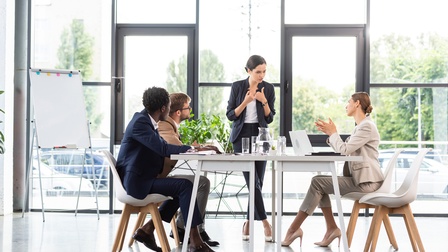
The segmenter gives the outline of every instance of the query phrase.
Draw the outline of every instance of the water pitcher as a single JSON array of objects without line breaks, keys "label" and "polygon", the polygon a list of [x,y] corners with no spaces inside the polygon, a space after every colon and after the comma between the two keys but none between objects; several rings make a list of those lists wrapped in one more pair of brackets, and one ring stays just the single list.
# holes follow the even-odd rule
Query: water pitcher
[{"label": "water pitcher", "polygon": [[259,127],[259,134],[258,134],[256,142],[258,146],[258,149],[259,153],[264,154],[268,154],[271,147],[271,141],[272,139],[269,132],[269,128]]}]

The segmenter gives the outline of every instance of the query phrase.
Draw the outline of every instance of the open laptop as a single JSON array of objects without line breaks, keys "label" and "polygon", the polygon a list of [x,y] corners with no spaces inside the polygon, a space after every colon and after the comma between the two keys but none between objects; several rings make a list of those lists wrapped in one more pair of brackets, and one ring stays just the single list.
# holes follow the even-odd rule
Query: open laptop
[{"label": "open laptop", "polygon": [[340,155],[340,153],[337,153],[333,151],[315,151],[311,144],[311,143],[307,134],[305,130],[297,130],[295,131],[291,131],[289,132],[292,144],[292,145],[295,155],[301,156],[310,155]]}]

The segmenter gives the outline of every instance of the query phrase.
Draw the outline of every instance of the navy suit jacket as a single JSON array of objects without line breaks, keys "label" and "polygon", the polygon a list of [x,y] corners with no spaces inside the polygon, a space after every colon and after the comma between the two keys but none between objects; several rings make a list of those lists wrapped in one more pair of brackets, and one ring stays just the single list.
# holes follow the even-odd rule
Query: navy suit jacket
[{"label": "navy suit jacket", "polygon": [[117,170],[123,183],[124,188],[128,194],[138,199],[143,199],[150,193],[152,186],[159,173],[163,170],[164,158],[168,157],[172,154],[176,154],[186,152],[192,146],[182,145],[172,145],[163,140],[155,129],[147,112],[144,110],[138,113],[136,112],[126,128],[117,160]]},{"label": "navy suit jacket", "polygon": [[[244,120],[246,112],[246,108],[238,117],[235,114],[235,109],[243,102],[249,87],[248,77],[247,79],[238,81],[233,83],[231,89],[230,97],[228,103],[226,115],[229,120],[233,121],[232,126],[232,130],[230,138],[230,142],[235,142],[239,135],[241,131],[244,124]],[[261,102],[259,101],[256,102],[257,115],[259,122],[259,127],[267,127],[273,120],[275,113],[274,105],[275,101],[275,95],[274,86],[267,82],[263,81],[258,84],[258,90],[261,90],[264,86],[264,93],[271,111],[268,116],[264,116],[264,110]]]}]

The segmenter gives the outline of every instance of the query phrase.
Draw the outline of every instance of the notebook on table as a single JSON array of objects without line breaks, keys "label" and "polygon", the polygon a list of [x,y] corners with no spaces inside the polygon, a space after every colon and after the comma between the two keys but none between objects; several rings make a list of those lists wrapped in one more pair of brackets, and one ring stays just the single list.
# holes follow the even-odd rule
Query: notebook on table
[{"label": "notebook on table", "polygon": [[342,155],[339,153],[337,153],[333,151],[315,151],[311,144],[311,143],[307,134],[305,130],[298,130],[294,131],[289,132],[292,144],[292,145],[295,155],[301,156],[310,155],[319,155],[323,156],[338,155]]}]

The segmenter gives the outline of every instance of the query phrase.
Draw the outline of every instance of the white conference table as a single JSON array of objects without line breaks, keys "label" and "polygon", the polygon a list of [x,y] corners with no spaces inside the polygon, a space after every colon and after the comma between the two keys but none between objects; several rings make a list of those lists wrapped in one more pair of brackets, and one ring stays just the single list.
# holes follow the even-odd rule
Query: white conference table
[{"label": "white conference table", "polygon": [[[344,251],[349,251],[345,228],[341,199],[337,177],[335,162],[340,161],[362,161],[362,157],[358,156],[307,156],[285,155],[278,156],[270,155],[234,155],[230,154],[218,155],[183,154],[171,155],[171,160],[198,160],[198,165],[196,169],[191,201],[190,202],[189,214],[185,230],[185,234],[183,244],[187,244],[192,220],[191,216],[193,211],[196,200],[200,174],[204,171],[250,171],[250,182],[255,180],[254,166],[254,161],[275,161],[274,169],[277,174],[276,191],[278,195],[276,199],[277,211],[276,222],[274,219],[275,207],[273,203],[273,219],[272,223],[273,229],[273,235],[276,235],[277,251],[281,250],[281,225],[282,201],[283,195],[278,192],[282,192],[283,172],[330,172],[332,176],[339,219],[342,236]],[[250,195],[249,200],[250,213],[249,218],[249,226],[254,227],[254,183],[251,183],[249,190]],[[249,245],[249,251],[254,251],[254,232],[250,232]],[[273,193],[272,191],[273,202],[275,202],[275,180],[273,176]],[[182,252],[187,251],[187,246],[182,246]]]},{"label": "white conference table", "polygon": [[276,233],[277,251],[281,251],[281,229],[282,221],[281,223],[282,211],[282,200],[283,196],[282,194],[283,172],[330,172],[332,176],[335,198],[337,205],[338,214],[344,249],[347,252],[349,251],[342,208],[339,186],[337,182],[337,173],[335,165],[335,161],[362,161],[362,156],[320,156],[322,155],[313,156],[281,155],[283,156],[267,156],[268,160],[272,160],[276,162],[275,168],[274,168],[277,174],[277,186],[276,191],[278,196],[277,199],[277,211],[276,223],[277,229]]},{"label": "white conference table", "polygon": [[[171,160],[197,160],[198,164],[196,169],[195,176],[190,204],[188,217],[185,229],[185,232],[183,244],[187,244],[188,244],[188,240],[192,222],[192,214],[194,210],[194,205],[196,201],[197,191],[201,172],[206,171],[248,171],[250,174],[250,190],[249,205],[250,209],[249,220],[249,227],[254,227],[254,193],[255,183],[253,182],[255,179],[255,161],[269,161],[268,156],[256,155],[240,155],[226,154],[204,155],[187,153],[189,154],[183,154],[171,155]],[[254,251],[254,232],[250,231],[249,244],[249,251]],[[187,245],[181,247],[183,252],[187,251]]]}]

